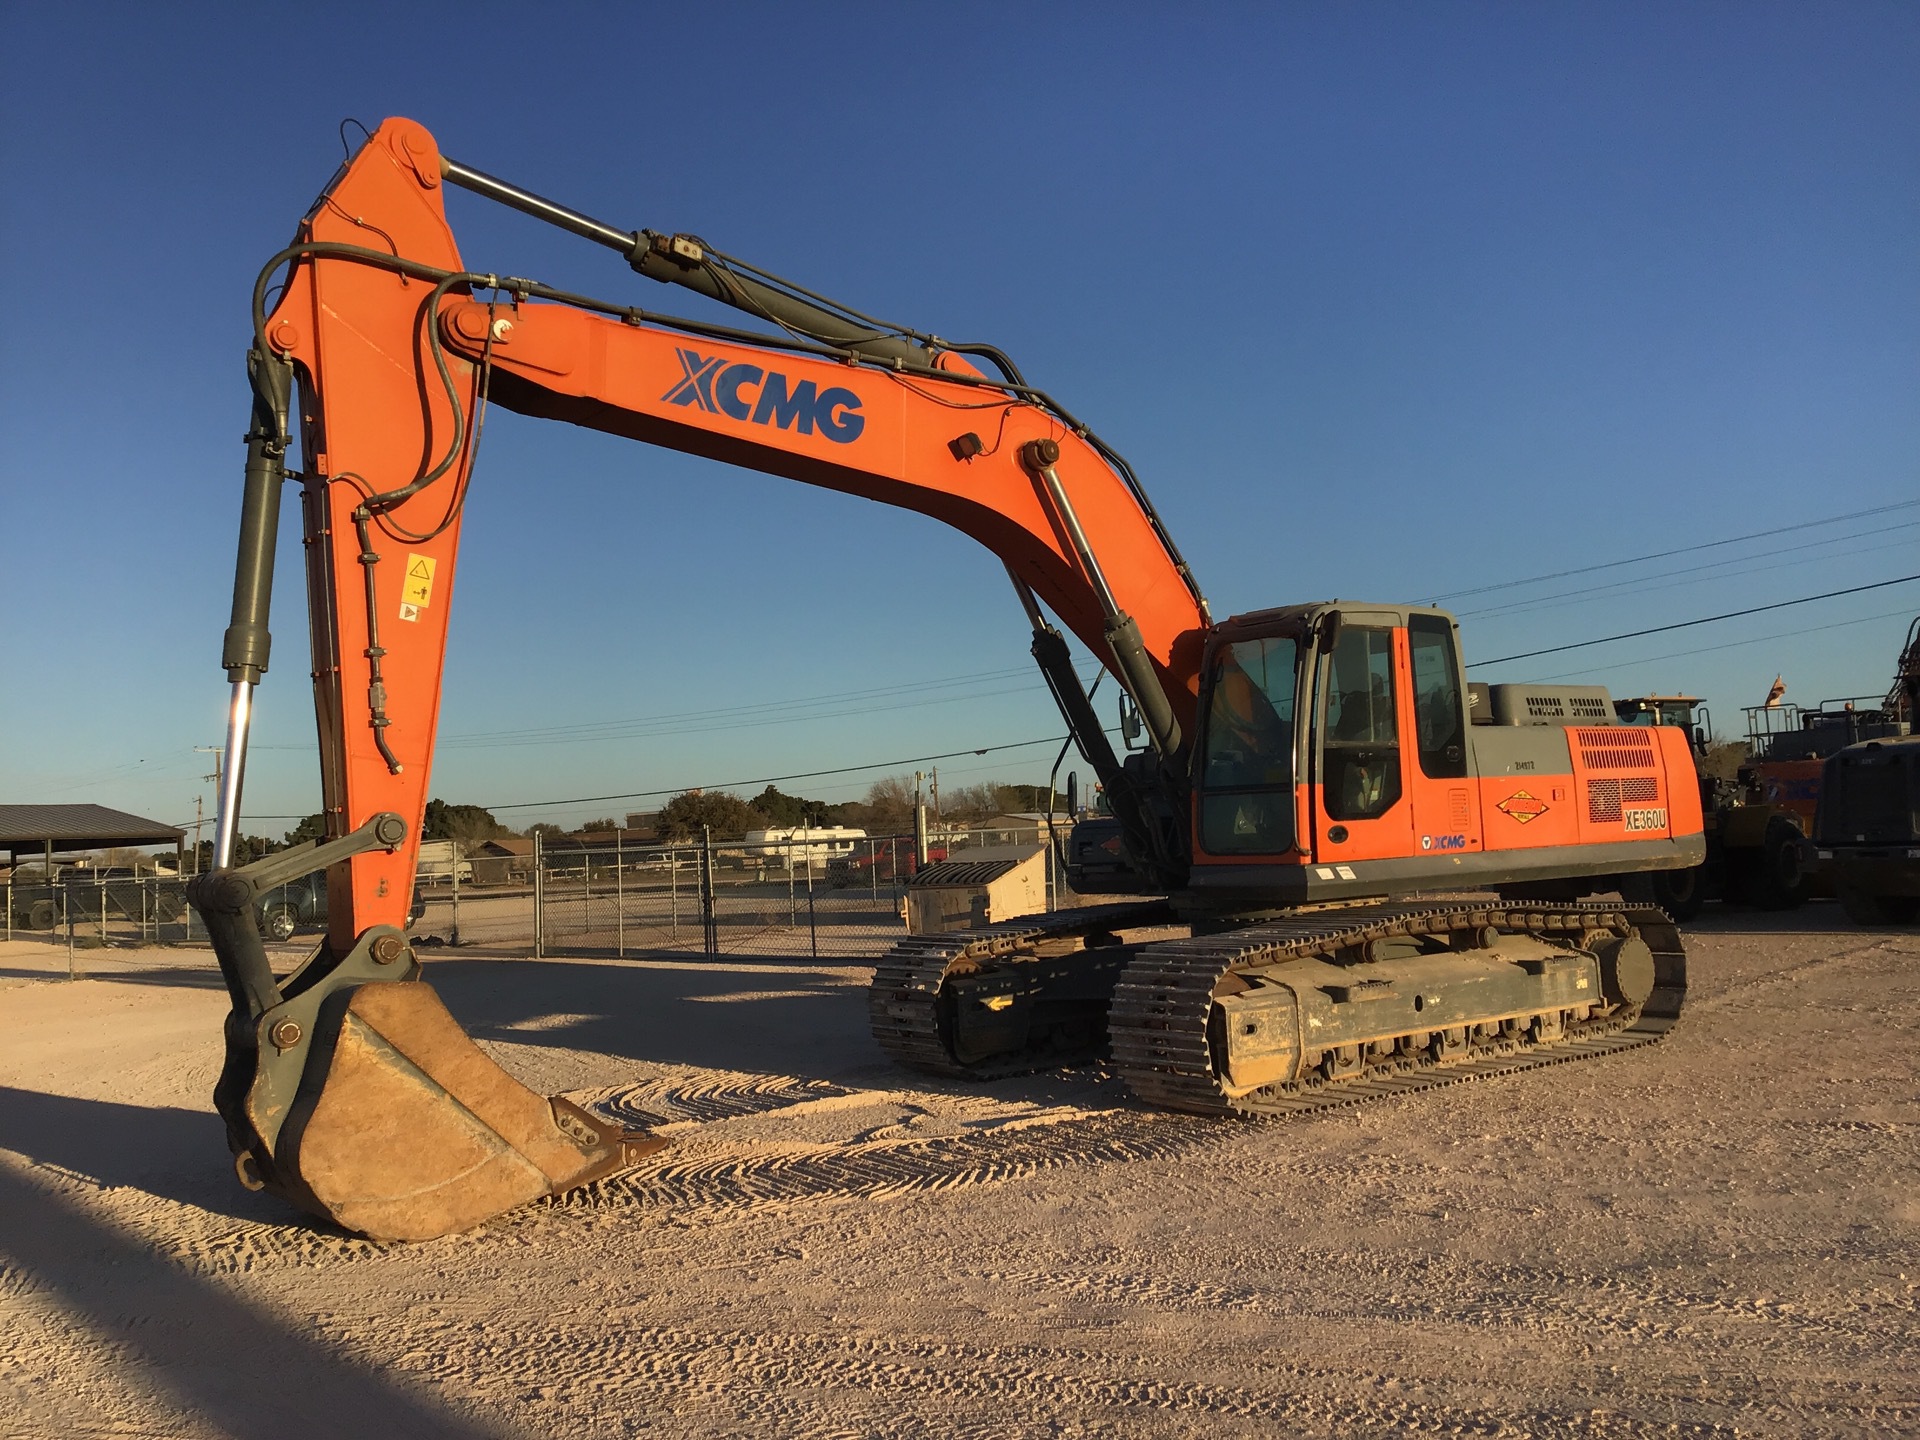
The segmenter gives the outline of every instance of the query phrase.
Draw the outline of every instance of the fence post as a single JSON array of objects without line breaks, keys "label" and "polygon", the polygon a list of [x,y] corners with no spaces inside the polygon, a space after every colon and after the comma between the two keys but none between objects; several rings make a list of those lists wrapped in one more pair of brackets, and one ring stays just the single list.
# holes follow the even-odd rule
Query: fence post
[{"label": "fence post", "polygon": [[12,882],[10,878],[6,883],[4,888],[5,898],[5,937],[10,943],[13,937]]},{"label": "fence post", "polygon": [[533,836],[533,898],[534,920],[534,955],[536,959],[544,957],[544,850],[542,833],[536,830]]},{"label": "fence post", "polygon": [[797,925],[797,909],[794,886],[794,870],[793,843],[790,835],[785,844],[787,877],[789,891],[790,929]]},{"label": "fence post", "polygon": [[807,892],[809,911],[810,948],[813,960],[818,960],[818,949],[814,883],[811,860],[811,849],[809,849]]},{"label": "fence post", "polygon": [[591,851],[582,847],[583,873],[582,935],[591,932]]},{"label": "fence post", "polygon": [[719,955],[714,867],[710,828],[702,825],[701,892],[702,896],[704,953],[712,959]]},{"label": "fence post", "polygon": [[[461,944],[459,925],[460,907],[460,869],[462,862],[460,846],[455,844],[452,862],[452,889],[451,898],[452,912],[450,932],[450,944],[456,947]],[[416,886],[419,879],[416,875]]]},{"label": "fence post", "polygon": [[104,882],[97,882],[99,889],[99,921],[101,946],[105,948],[108,942],[107,909],[107,888]]},{"label": "fence post", "polygon": [[66,925],[68,976],[69,981],[76,979],[74,951],[74,918],[70,902],[70,884],[63,883],[60,890],[62,915]]},{"label": "fence post", "polygon": [[669,845],[670,887],[670,938],[677,942],[678,932],[677,846]]},{"label": "fence post", "polygon": [[622,831],[616,828],[615,867],[616,901],[617,956],[624,959],[624,892]]}]

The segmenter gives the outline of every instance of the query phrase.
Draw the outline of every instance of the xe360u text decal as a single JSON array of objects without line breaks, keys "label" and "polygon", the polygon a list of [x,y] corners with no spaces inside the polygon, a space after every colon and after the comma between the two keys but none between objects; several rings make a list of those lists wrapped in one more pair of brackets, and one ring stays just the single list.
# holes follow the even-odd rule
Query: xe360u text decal
[{"label": "xe360u text decal", "polygon": [[770,424],[808,436],[816,431],[834,443],[849,444],[862,434],[866,418],[858,413],[863,403],[854,392],[838,385],[819,391],[811,378],[794,385],[786,375],[745,363],[727,364],[724,357],[707,358],[685,348],[676,351],[685,374],[661,399],[668,404],[700,407],[707,412],[758,425]]}]

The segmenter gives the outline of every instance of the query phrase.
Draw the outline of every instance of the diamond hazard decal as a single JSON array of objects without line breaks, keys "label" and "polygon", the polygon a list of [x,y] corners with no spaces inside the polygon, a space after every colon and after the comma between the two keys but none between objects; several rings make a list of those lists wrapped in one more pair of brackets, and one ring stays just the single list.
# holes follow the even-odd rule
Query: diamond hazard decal
[{"label": "diamond hazard decal", "polygon": [[1520,790],[1497,804],[1496,808],[1520,824],[1526,824],[1548,811],[1549,805],[1525,790]]}]

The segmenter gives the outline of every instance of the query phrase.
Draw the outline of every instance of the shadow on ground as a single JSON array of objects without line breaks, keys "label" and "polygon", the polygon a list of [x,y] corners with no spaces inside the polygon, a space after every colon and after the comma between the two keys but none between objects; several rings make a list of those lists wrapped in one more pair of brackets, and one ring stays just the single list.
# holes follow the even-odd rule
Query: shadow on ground
[{"label": "shadow on ground", "polygon": [[639,961],[564,959],[471,961],[433,958],[424,975],[474,1038],[587,1051],[639,1061],[753,1072],[774,1072],[826,1079],[887,1063],[868,1030],[866,972],[861,967],[812,962],[743,964],[680,957]]},{"label": "shadow on ground", "polygon": [[[269,1314],[182,1270],[71,1204],[0,1165],[0,1250],[98,1342],[130,1389],[160,1389],[220,1433],[244,1440],[283,1440],[344,1435],[430,1437],[464,1440],[501,1433],[441,1409],[430,1397],[409,1391],[312,1334],[294,1330]],[[64,1388],[48,1378],[36,1391],[36,1403],[76,1430],[91,1430],[98,1416],[82,1418],[91,1398],[84,1387]],[[185,1114],[89,1104],[83,1118],[97,1120],[96,1110],[125,1111],[149,1117]],[[7,1092],[0,1111],[11,1125],[19,1092]]]},{"label": "shadow on ground", "polygon": [[0,1087],[0,1147],[107,1188],[127,1187],[236,1219],[282,1223],[288,1214],[284,1202],[243,1190],[234,1178],[222,1120],[213,1113],[166,1107],[145,1107]]},{"label": "shadow on ground", "polygon": [[644,1063],[818,1080],[866,1088],[901,1088],[938,1093],[986,1094],[1008,1102],[1133,1108],[1123,1089],[1091,1067],[1044,1072],[983,1083],[947,1080],[903,1069],[872,1039],[867,1013],[868,969],[857,964],[734,962],[675,957],[623,962],[572,959],[436,961],[426,971],[452,1012],[475,1039],[589,1052]]}]

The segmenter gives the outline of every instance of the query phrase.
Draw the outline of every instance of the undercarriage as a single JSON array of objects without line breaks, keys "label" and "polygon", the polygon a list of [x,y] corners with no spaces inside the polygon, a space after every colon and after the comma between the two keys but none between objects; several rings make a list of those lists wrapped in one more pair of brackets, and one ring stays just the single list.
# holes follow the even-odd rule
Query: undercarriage
[{"label": "undercarriage", "polygon": [[898,944],[877,968],[869,1000],[874,1035],[893,1059],[929,1073],[982,1080],[1105,1057],[1138,1099],[1158,1107],[1209,1114],[1278,1115],[1343,1105],[1472,1078],[1603,1055],[1659,1040],[1678,1018],[1685,992],[1685,954],[1675,925],[1661,909],[1638,904],[1548,904],[1438,900],[1325,906],[1239,928],[1184,934],[1168,901],[1094,907],[1010,921],[979,932],[920,937]]}]

